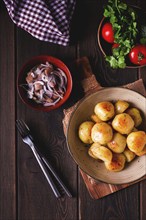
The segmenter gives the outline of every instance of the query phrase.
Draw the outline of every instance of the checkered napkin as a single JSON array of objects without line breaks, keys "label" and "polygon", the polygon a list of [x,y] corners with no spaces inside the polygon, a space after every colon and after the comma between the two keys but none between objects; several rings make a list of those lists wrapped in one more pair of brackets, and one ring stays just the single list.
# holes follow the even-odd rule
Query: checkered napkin
[{"label": "checkered napkin", "polygon": [[73,13],[75,8],[75,4],[76,0],[4,0],[7,9],[10,16],[13,21],[17,26],[22,28],[28,32],[33,36],[43,41],[47,41],[53,43],[62,45],[67,46],[70,42],[70,25]]}]

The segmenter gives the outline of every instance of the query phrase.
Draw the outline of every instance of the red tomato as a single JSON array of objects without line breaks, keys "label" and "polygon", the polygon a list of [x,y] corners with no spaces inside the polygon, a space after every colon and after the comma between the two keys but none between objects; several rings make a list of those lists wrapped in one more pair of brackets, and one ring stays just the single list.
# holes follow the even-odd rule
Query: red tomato
[{"label": "red tomato", "polygon": [[112,24],[108,22],[109,23],[105,23],[102,28],[102,33],[101,31],[103,39],[106,41],[110,43],[114,43],[114,33],[113,29]]},{"label": "red tomato", "polygon": [[129,54],[129,58],[132,63],[138,65],[145,65],[146,63],[146,45],[138,45],[134,46],[131,50]]},{"label": "red tomato", "polygon": [[114,50],[114,48],[118,48],[119,46],[119,44],[118,43],[114,43],[112,47]]}]

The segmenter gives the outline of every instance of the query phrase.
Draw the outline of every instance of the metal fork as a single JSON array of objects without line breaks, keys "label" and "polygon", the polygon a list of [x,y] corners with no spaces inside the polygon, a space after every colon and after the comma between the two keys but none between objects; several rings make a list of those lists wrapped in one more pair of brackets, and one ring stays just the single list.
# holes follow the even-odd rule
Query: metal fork
[{"label": "metal fork", "polygon": [[25,143],[30,146],[31,149],[37,161],[51,188],[53,192],[57,198],[61,197],[61,195],[56,186],[46,167],[46,165],[58,182],[62,187],[66,193],[69,197],[72,197],[71,193],[69,191],[62,181],[56,173],[52,166],[51,165],[46,159],[45,157],[41,155],[37,148],[35,147],[32,136],[31,135],[29,127],[26,124],[23,120],[16,120],[16,125],[24,143]]}]

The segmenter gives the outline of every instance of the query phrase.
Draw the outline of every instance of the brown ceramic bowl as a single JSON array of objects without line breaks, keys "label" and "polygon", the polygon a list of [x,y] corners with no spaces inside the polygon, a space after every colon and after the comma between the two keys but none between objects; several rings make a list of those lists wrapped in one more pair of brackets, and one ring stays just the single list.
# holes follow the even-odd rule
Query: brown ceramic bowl
[{"label": "brown ceramic bowl", "polygon": [[94,108],[97,103],[103,101],[109,101],[124,100],[129,102],[133,106],[137,107],[141,111],[143,120],[141,129],[145,131],[146,119],[146,113],[145,108],[146,98],[138,93],[128,89],[122,88],[107,88],[99,91],[90,95],[82,100],[78,105],[72,114],[68,125],[67,138],[67,142],[69,151],[72,157],[79,167],[87,174],[96,180],[99,180],[107,183],[116,184],[123,184],[132,182],[142,177],[146,174],[146,155],[140,157],[136,157],[132,162],[126,164],[125,168],[121,172],[116,172],[108,171],[105,167],[104,163],[93,158],[88,155],[88,151],[89,147],[82,142],[80,140],[78,136],[78,131],[79,125],[83,122],[87,120],[91,120],[90,118],[93,113]]},{"label": "brown ceramic bowl", "polygon": [[[104,57],[108,55],[111,55],[112,48],[112,44],[111,44],[107,42],[102,38],[101,31],[103,26],[107,21],[108,20],[104,17],[103,17],[99,25],[97,35],[98,44],[101,51]],[[132,64],[128,58],[128,57],[127,55],[126,62],[126,68],[141,68],[145,66],[146,66],[146,65],[140,65],[142,66]]]},{"label": "brown ceramic bowl", "polygon": [[[54,57],[46,55],[41,55],[43,56],[37,56],[32,58],[25,63],[21,69],[18,75],[17,83],[17,87],[18,93],[22,101],[28,106],[33,109],[41,111],[48,112],[50,111],[58,108],[66,102],[69,97],[72,90],[72,77],[70,72],[67,66],[60,60]],[[47,107],[37,103],[31,99],[28,98],[27,91],[24,89],[22,85],[25,84],[26,84],[26,78],[27,74],[31,69],[37,65],[46,63],[46,61],[47,61],[52,64],[53,64],[54,67],[57,67],[64,71],[64,74],[65,72],[67,78],[67,82],[66,91],[62,99],[54,105],[52,106],[47,106]]]}]

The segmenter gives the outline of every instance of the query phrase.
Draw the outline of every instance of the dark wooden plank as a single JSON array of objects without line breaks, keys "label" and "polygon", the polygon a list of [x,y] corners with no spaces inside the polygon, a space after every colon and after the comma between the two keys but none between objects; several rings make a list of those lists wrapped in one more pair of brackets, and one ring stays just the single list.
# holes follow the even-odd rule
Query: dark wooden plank
[{"label": "dark wooden plank", "polygon": [[94,200],[88,195],[87,190],[82,182],[82,179],[80,179],[80,186],[79,193],[80,191],[80,196],[79,200],[80,200],[79,206],[80,214],[80,219],[89,220],[87,219],[94,220],[120,219],[118,220],[127,219],[137,220],[141,218],[139,218],[139,214],[138,199],[137,201],[138,195],[138,191],[139,187],[138,185],[134,186],[130,186],[130,191],[129,188],[128,188],[112,194],[98,200]]},{"label": "dark wooden plank", "polygon": [[142,67],[144,68],[140,68],[139,71],[139,77],[142,78],[146,88],[146,67]]},{"label": "dark wooden plank", "polygon": [[11,220],[16,220],[16,192],[15,173],[16,169],[15,164],[15,122],[14,124],[15,116],[15,64],[14,55],[15,57],[14,48],[14,26],[11,21],[5,8],[4,3],[1,3],[0,12],[1,31],[0,38],[0,97],[0,165],[0,208],[0,219]]},{"label": "dark wooden plank", "polygon": [[[146,181],[142,181],[140,185],[140,219],[143,220],[145,219],[146,213],[146,208],[145,210],[146,204]],[[140,68],[139,71],[139,77],[142,78],[146,89],[146,67],[143,68]]]},{"label": "dark wooden plank", "polygon": [[[145,197],[146,193],[146,181],[142,181],[140,185],[140,219],[143,220],[145,219],[146,213],[146,208],[145,210],[146,204],[146,195]],[[139,68],[139,78],[142,78],[146,89],[146,67],[142,67],[144,68]],[[140,6],[143,10],[144,11],[146,12],[146,5],[144,0],[142,1],[138,1],[139,8]]]},{"label": "dark wooden plank", "polygon": [[[65,197],[58,201],[54,196],[31,152],[22,142],[19,137],[18,142],[18,211],[19,209],[18,217],[25,220],[32,219],[70,219],[77,219],[77,175],[76,173],[77,169],[75,164],[71,158],[68,152],[65,139],[62,128],[63,108],[68,107],[70,103],[70,98],[67,103],[59,109],[48,113],[37,112],[29,108],[22,103],[18,97],[17,106],[18,110],[17,117],[25,119],[32,129],[39,144],[40,149],[52,163],[53,166],[67,185],[74,195],[73,199]],[[74,60],[75,58],[76,51],[74,46],[66,47],[59,46],[40,41],[32,37],[27,33],[22,30],[18,29],[17,38],[17,72],[18,72],[22,64],[28,59],[35,55],[46,54],[58,57],[68,64]]]},{"label": "dark wooden plank", "polygon": [[[98,48],[96,36],[98,24],[102,16],[102,11],[101,7],[107,0],[99,1],[91,0],[81,1],[77,1],[77,10],[75,16],[76,21],[74,25],[73,36],[74,42],[79,42],[78,51],[75,46],[65,47],[55,45],[37,40],[27,33],[20,29],[17,30],[16,40],[17,44],[16,50],[17,56],[15,61],[14,40],[14,26],[7,14],[3,3],[0,10],[1,32],[5,34],[0,34],[0,46],[1,50],[0,55],[0,110],[0,154],[1,166],[0,171],[1,175],[0,180],[0,219],[12,220],[17,218],[22,220],[35,219],[33,220],[48,219],[54,220],[63,219],[85,219],[121,219],[144,220],[146,214],[145,210],[146,192],[145,182],[140,183],[119,192],[96,201],[91,199],[83,181],[80,175],[77,171],[77,167],[70,156],[68,152],[62,127],[63,109],[68,107],[74,103],[82,96],[81,92],[80,84],[76,82],[79,78],[77,71],[72,71],[74,82],[74,86],[72,94],[70,98],[64,106],[59,109],[49,113],[36,112],[30,109],[23,104],[17,96],[17,118],[23,118],[31,127],[39,144],[41,150],[51,162],[66,184],[73,193],[74,198],[72,199],[65,197],[57,201],[55,198],[31,152],[22,142],[21,138],[18,136],[17,152],[15,153],[15,79],[15,63],[17,63],[16,72],[17,75],[23,63],[33,56],[43,54],[48,54],[62,59],[69,66],[76,57],[88,56],[94,72],[99,82],[104,86],[115,86],[125,84],[136,80],[138,76],[142,77],[146,84],[145,69],[143,67],[137,75],[137,70],[132,71],[124,70],[111,71],[111,69],[105,66],[104,60]],[[131,4],[136,4],[145,8],[145,0],[138,1],[134,0],[126,0]],[[18,216],[16,216],[16,195],[18,200],[17,203],[18,207]],[[15,169],[15,154],[17,157],[17,173]],[[16,186],[18,186],[18,193],[16,193]],[[17,180],[14,178],[18,173]],[[2,129],[5,124],[5,130]]]},{"label": "dark wooden plank", "polygon": [[140,220],[144,220],[146,215],[146,208],[145,210],[146,204],[146,181],[142,181],[140,185]]}]

